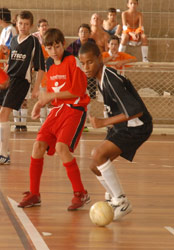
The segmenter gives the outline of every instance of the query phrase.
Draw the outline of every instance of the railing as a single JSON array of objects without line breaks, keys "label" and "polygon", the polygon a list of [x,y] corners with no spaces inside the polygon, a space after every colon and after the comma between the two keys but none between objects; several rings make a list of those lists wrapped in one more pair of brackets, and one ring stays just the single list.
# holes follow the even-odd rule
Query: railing
[{"label": "railing", "polygon": [[[124,67],[120,73],[126,77],[130,79],[134,86],[137,90],[144,101],[153,118],[155,124],[174,124],[174,63],[170,63],[164,62],[165,63],[152,62],[146,63],[140,62],[132,63],[128,66],[132,67]],[[103,117],[103,104],[101,96],[99,92],[96,87],[96,80],[91,78],[88,84],[88,90],[91,97],[91,105],[89,112],[93,115],[100,117]],[[28,104],[29,110],[27,120],[31,122],[30,114],[33,106],[36,100],[29,99]],[[37,120],[35,124],[39,125],[39,120]],[[7,62],[4,60],[0,60],[0,62]],[[13,120],[13,116],[11,116],[11,123]],[[116,63],[109,62],[110,65]]]}]

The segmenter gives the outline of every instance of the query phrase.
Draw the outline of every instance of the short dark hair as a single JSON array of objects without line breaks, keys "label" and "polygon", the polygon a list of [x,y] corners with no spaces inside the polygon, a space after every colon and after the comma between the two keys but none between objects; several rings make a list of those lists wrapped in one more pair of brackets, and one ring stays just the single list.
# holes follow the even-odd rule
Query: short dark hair
[{"label": "short dark hair", "polygon": [[80,28],[85,28],[89,30],[89,33],[91,33],[91,29],[89,25],[89,24],[84,23],[80,25],[78,29],[79,32]]},{"label": "short dark hair", "polygon": [[22,11],[18,14],[17,18],[26,19],[30,20],[30,24],[33,25],[33,20],[34,22],[33,14],[29,11],[24,11],[26,10]]},{"label": "short dark hair", "polygon": [[119,45],[120,42],[119,37],[115,35],[111,35],[108,40],[108,44],[111,40],[117,40]]},{"label": "short dark hair", "polygon": [[43,42],[44,46],[51,46],[55,43],[57,43],[57,44],[61,42],[63,45],[65,40],[63,33],[58,29],[56,28],[49,28],[45,33],[43,38]]},{"label": "short dark hair", "polygon": [[109,8],[108,11],[110,13],[116,13],[116,9],[114,8]]},{"label": "short dark hair", "polygon": [[12,22],[11,21],[11,13],[9,9],[5,8],[0,8],[0,19],[8,23]]},{"label": "short dark hair", "polygon": [[79,51],[79,55],[82,54],[86,53],[91,52],[96,56],[98,57],[101,53],[99,47],[94,43],[90,42],[86,42],[86,43],[82,45]]},{"label": "short dark hair", "polygon": [[[127,0],[127,3],[129,3],[129,0]],[[138,0],[135,1],[138,3]]]},{"label": "short dark hair", "polygon": [[40,24],[43,23],[47,23],[48,25],[48,21],[46,19],[42,18],[43,19],[39,19],[37,26],[40,27]]}]

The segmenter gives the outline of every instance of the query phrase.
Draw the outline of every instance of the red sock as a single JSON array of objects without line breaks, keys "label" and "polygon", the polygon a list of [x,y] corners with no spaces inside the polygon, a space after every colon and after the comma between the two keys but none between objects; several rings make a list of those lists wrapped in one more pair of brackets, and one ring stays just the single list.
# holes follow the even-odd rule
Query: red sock
[{"label": "red sock", "polygon": [[82,183],[79,169],[75,159],[74,157],[72,161],[67,163],[63,163],[64,167],[65,166],[67,173],[69,179],[72,185],[73,191],[76,192],[81,192],[86,193],[86,192]]},{"label": "red sock", "polygon": [[33,194],[39,195],[40,181],[43,168],[43,158],[39,159],[35,159],[31,157],[30,170],[30,192]]}]

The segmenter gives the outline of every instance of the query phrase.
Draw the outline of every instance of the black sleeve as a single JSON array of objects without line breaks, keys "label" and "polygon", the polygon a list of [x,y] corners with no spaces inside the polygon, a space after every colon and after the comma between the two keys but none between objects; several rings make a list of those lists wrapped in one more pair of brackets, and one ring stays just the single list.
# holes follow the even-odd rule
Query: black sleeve
[{"label": "black sleeve", "polygon": [[33,36],[35,48],[33,60],[33,66],[35,71],[41,70],[45,71],[45,63],[43,54],[41,46],[37,38]]},{"label": "black sleeve", "polygon": [[[137,91],[133,88],[134,89],[128,88],[128,87],[125,83],[127,79],[126,78],[122,78],[119,76],[117,75],[114,79],[112,74],[112,80],[108,80],[108,90],[109,94],[112,99],[112,100],[116,102],[119,108],[120,112],[125,114],[127,118],[128,117],[133,116],[141,112],[143,112],[144,109],[143,104],[136,96]],[[128,83],[131,85],[132,85],[130,82]]]}]

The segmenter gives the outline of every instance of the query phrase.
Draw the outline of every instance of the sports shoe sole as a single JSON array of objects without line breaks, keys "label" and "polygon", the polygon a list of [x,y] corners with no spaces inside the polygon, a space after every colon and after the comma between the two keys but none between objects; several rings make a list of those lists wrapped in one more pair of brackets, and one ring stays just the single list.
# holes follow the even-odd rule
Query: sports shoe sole
[{"label": "sports shoe sole", "polygon": [[[115,215],[113,221],[115,221],[119,220],[125,216],[126,215],[130,213],[131,211],[132,213],[133,208],[132,210],[132,205],[129,203],[127,207],[126,207],[126,210],[124,210],[125,208],[123,207],[120,209],[121,213],[120,211],[120,215],[118,218],[118,215],[116,219],[115,217]],[[123,205],[125,206],[127,205]]]},{"label": "sports shoe sole", "polygon": [[41,206],[41,202],[39,202],[37,203],[32,204],[25,206],[21,206],[19,203],[18,207],[24,208],[28,208],[36,206]]}]

